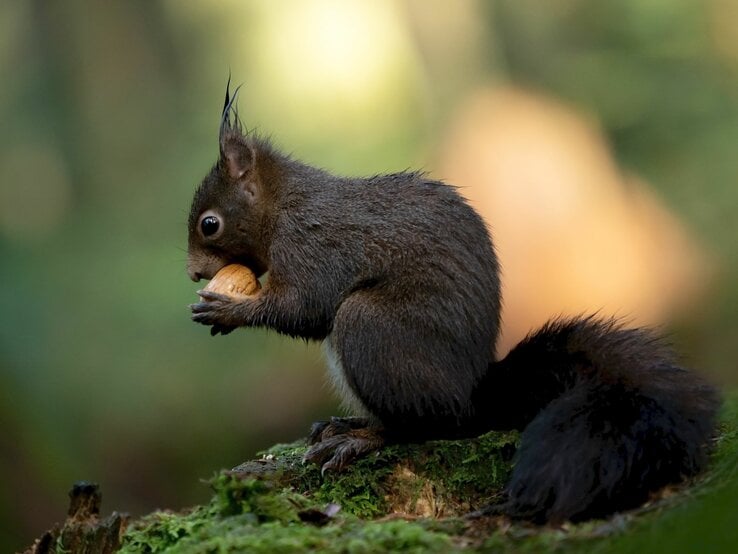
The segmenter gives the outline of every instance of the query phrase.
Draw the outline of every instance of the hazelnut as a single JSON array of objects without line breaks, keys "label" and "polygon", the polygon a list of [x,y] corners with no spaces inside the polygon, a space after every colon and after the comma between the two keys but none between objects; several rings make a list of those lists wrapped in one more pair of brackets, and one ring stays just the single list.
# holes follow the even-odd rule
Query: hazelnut
[{"label": "hazelnut", "polygon": [[237,300],[243,299],[254,294],[260,289],[260,285],[254,273],[248,268],[244,266],[236,264],[230,264],[220,269],[203,290],[210,291],[228,296]]}]

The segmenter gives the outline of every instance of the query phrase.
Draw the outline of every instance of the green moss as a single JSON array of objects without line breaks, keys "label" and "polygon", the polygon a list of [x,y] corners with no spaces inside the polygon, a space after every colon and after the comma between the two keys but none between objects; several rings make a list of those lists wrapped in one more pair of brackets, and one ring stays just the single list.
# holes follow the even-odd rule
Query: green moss
[{"label": "green moss", "polygon": [[[321,527],[299,523],[286,523],[279,521],[257,523],[249,513],[223,518],[206,518],[183,535],[164,537],[150,529],[143,535],[141,530],[128,534],[122,552],[135,553],[163,552],[174,553],[225,552],[296,552],[314,549],[323,552],[367,552],[388,551],[445,552],[451,549],[451,540],[447,535],[425,529],[422,525],[406,521],[376,522],[365,523],[357,519],[340,519],[334,523]],[[155,523],[149,520],[156,527],[163,522]]]},{"label": "green moss", "polygon": [[280,488],[276,482],[269,480],[249,478],[242,478],[229,472],[223,472],[213,478],[210,483],[215,493],[209,504],[182,514],[167,512],[156,512],[136,522],[126,534],[122,552],[153,553],[169,551],[183,540],[195,537],[206,537],[214,532],[214,526],[219,526],[224,520],[241,527],[245,525],[257,527],[266,523],[291,524],[299,521],[298,511],[312,506],[307,498],[293,492],[288,488]]},{"label": "green moss", "polygon": [[[396,550],[426,552],[453,550],[449,530],[461,531],[460,524],[438,524],[430,520],[417,523],[400,520],[366,522],[396,510],[392,499],[405,498],[411,510],[423,503],[421,497],[429,487],[434,497],[444,498],[447,505],[460,505],[453,495],[488,496],[499,490],[510,467],[510,455],[517,439],[516,435],[491,433],[477,439],[458,441],[439,441],[413,445],[393,445],[357,461],[343,472],[327,474],[323,479],[317,466],[301,463],[306,447],[303,442],[276,445],[261,454],[261,458],[215,476],[210,483],[215,493],[209,504],[186,513],[157,512],[139,520],[125,535],[123,552],[135,553],[182,552],[274,552],[313,549],[329,552],[374,552],[378,550]],[[328,504],[337,504],[341,510],[339,516],[323,527],[301,523],[300,514],[307,510],[317,511]]]},{"label": "green moss", "polygon": [[[427,507],[418,507],[424,494],[443,504],[443,515],[456,515],[485,504],[500,491],[507,479],[511,468],[511,459],[517,445],[518,434],[514,432],[504,433],[491,432],[474,439],[447,441],[433,441],[421,444],[397,445],[386,447],[374,454],[358,460],[350,467],[339,473],[327,473],[323,480],[316,465],[301,463],[307,447],[301,442],[277,445],[262,453],[262,464],[247,463],[236,469],[249,473],[274,473],[298,492],[309,495],[319,502],[340,504],[344,511],[363,518],[371,518],[385,514],[391,509],[426,515]],[[271,462],[271,469],[266,467],[265,461]]]},{"label": "green moss", "polygon": [[128,530],[124,538],[122,552],[153,554],[164,552],[178,543],[181,539],[191,536],[202,527],[207,526],[209,521],[218,516],[212,505],[207,505],[185,513],[155,512],[135,522]]},{"label": "green moss", "polygon": [[286,553],[312,551],[331,553],[361,553],[401,551],[406,552],[450,552],[453,546],[448,536],[423,529],[420,525],[404,521],[395,521],[380,523],[363,523],[358,520],[346,521],[322,527],[306,525],[286,525],[275,521],[256,526],[240,517],[220,521],[179,543],[171,552],[190,554],[212,552]]},{"label": "green moss", "polygon": [[280,489],[274,481],[249,478],[242,478],[230,472],[224,472],[214,478],[211,482],[216,494],[213,500],[213,505],[219,515],[225,517],[246,514],[259,523],[278,521],[285,523],[299,521],[297,513],[298,509],[307,507],[308,503],[304,497],[285,488]]},{"label": "green moss", "polygon": [[508,478],[512,467],[511,461],[519,439],[518,433],[513,432],[505,433],[490,432],[474,440],[454,441],[437,441],[424,445],[421,460],[416,465],[417,474],[433,481],[437,486],[442,487],[447,495],[467,499],[474,504],[484,504],[497,492],[501,490]]},{"label": "green moss", "polygon": [[[729,551],[738,541],[734,517],[734,500],[738,495],[738,394],[728,399],[723,415],[723,427],[710,472],[692,485],[680,488],[642,509],[605,520],[553,528],[511,523],[501,518],[469,521],[455,517],[491,499],[506,481],[518,436],[513,433],[491,433],[475,439],[392,446],[360,460],[344,472],[326,475],[323,480],[317,467],[301,463],[306,447],[302,442],[271,447],[261,458],[215,476],[210,483],[214,492],[209,504],[184,513],[156,512],[131,525],[124,538],[123,553],[203,553],[320,551],[329,553],[498,551],[531,552],[604,552]],[[329,503],[342,507],[337,515],[320,514]],[[403,514],[409,521],[388,514]],[[302,520],[318,521],[319,526]]]},{"label": "green moss", "polygon": [[301,522],[299,515],[303,510],[316,509],[314,501],[287,488],[279,488],[270,480],[246,479],[225,471],[212,481],[215,493],[210,505],[182,514],[159,511],[140,520],[126,532],[122,552],[131,554],[233,552],[257,552],[272,553],[317,550],[323,552],[343,552],[358,553],[384,551],[427,552],[448,552],[452,550],[451,540],[446,533],[428,528],[422,524],[399,520],[383,522],[367,522],[348,514],[334,518],[327,525],[317,526]]}]

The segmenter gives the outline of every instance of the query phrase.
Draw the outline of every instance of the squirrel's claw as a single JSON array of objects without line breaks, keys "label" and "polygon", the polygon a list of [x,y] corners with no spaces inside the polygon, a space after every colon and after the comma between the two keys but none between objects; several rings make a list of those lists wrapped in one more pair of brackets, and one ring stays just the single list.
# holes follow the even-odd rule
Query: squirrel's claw
[{"label": "squirrel's claw", "polygon": [[224,336],[232,332],[237,327],[223,325],[219,324],[215,324],[211,327],[210,332],[211,336],[216,336],[218,333]]},{"label": "squirrel's claw", "polygon": [[202,301],[201,303],[214,302],[222,302],[226,303],[233,302],[232,298],[226,295],[204,289],[197,291],[197,294],[201,297]]},{"label": "squirrel's claw", "polygon": [[189,305],[192,315],[192,321],[206,325],[212,325],[211,335],[221,334],[225,335],[233,331],[236,326],[230,324],[231,316],[231,312],[234,302],[230,297],[209,291],[202,290],[197,292],[201,298],[200,302]]}]

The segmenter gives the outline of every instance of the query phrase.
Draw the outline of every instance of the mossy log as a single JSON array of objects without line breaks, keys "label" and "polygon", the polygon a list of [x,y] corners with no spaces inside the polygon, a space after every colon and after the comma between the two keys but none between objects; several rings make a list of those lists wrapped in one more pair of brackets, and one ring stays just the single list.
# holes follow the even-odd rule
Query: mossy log
[{"label": "mossy log", "polygon": [[72,511],[65,524],[49,531],[27,552],[223,553],[228,552],[465,552],[469,551],[594,552],[628,551],[729,552],[738,544],[738,531],[734,523],[738,493],[738,400],[734,397],[726,406],[712,469],[698,480],[662,491],[642,508],[604,520],[554,527],[539,527],[501,517],[465,518],[466,514],[497,499],[510,472],[518,436],[514,433],[490,433],[475,439],[393,446],[360,460],[343,472],[321,476],[319,469],[301,461],[306,448],[303,441],[273,447],[256,459],[216,475],[209,481],[214,493],[210,503],[179,512],[159,511],[130,522],[118,513],[100,521],[98,496],[91,509]]}]

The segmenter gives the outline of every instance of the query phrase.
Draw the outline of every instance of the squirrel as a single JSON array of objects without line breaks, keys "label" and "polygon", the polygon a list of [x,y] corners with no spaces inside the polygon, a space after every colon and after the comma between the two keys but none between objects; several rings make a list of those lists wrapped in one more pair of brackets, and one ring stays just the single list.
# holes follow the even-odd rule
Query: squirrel
[{"label": "squirrel", "polygon": [[230,262],[248,266],[258,277],[269,271],[268,281],[258,294],[239,301],[211,291],[199,291],[200,301],[190,306],[193,320],[225,335],[237,327],[265,327],[290,336],[322,342],[335,386],[356,417],[336,417],[312,425],[306,460],[336,471],[384,444],[476,436],[491,430],[522,430],[504,500],[481,511],[542,523],[586,520],[639,506],[656,490],[698,473],[707,463],[720,401],[715,387],[678,365],[670,348],[649,329],[624,328],[618,321],[596,316],[553,319],[513,348],[502,360],[494,355],[500,327],[500,267],[485,223],[454,187],[414,171],[360,178],[338,177],[285,155],[263,137],[244,131],[234,104],[239,89],[231,96],[228,85],[219,130],[219,158],[194,194],[188,225],[188,275],[195,281],[212,276]]}]

